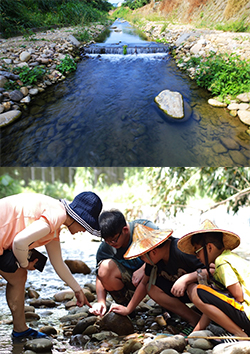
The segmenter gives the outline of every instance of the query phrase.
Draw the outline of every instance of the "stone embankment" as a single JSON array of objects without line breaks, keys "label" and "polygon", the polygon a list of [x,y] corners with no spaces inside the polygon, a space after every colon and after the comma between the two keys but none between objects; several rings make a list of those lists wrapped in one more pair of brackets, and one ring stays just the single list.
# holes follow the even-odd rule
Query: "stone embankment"
[{"label": "stone embankment", "polygon": [[[113,313],[109,313],[100,318],[90,313],[88,305],[78,309],[72,290],[64,290],[56,293],[52,299],[41,299],[37,291],[29,289],[27,293],[29,299],[26,308],[26,320],[35,323],[36,328],[48,335],[47,339],[28,340],[24,345],[24,349],[34,352],[57,352],[64,352],[71,354],[77,351],[83,353],[94,353],[127,354],[135,353],[140,354],[176,354],[185,353],[196,354],[249,353],[250,341],[235,341],[230,336],[227,344],[221,343],[221,334],[228,336],[222,328],[212,324],[203,331],[193,332],[188,338],[180,334],[187,324],[177,316],[168,314],[148,296],[139,304],[134,312],[134,316],[130,318]],[[41,317],[36,313],[36,309],[49,309],[54,312],[59,311],[63,307],[67,310],[67,314],[61,317],[58,325],[51,325],[49,316]],[[83,290],[88,300],[92,305],[96,300],[96,292],[95,285],[91,283],[84,284]],[[106,305],[110,306],[113,300],[108,296]],[[217,341],[208,338],[212,336],[217,336]]]},{"label": "stone embankment", "polygon": [[[185,70],[186,62],[193,56],[198,56],[205,57],[213,53],[216,55],[220,53],[235,54],[239,55],[242,60],[250,60],[250,33],[240,33],[226,32],[204,29],[197,29],[189,25],[174,25],[170,24],[166,29],[164,23],[152,22],[147,22],[141,29],[151,38],[154,40],[159,39],[170,44],[170,50],[174,50],[176,63],[180,68]],[[245,124],[250,126],[250,92],[243,92],[228,103],[221,102],[215,98],[211,98],[208,102],[210,105],[218,107],[227,107],[227,108],[232,116],[240,119]],[[192,80],[197,69],[196,67],[192,67],[186,70]],[[250,128],[246,131],[250,134]],[[179,62],[181,58],[181,64]]]},{"label": "stone embankment", "polygon": [[[72,35],[80,29],[75,27],[68,27],[59,29],[36,33],[29,37],[23,36],[7,39],[0,39],[0,127],[8,124],[21,116],[23,110],[31,101],[33,97],[42,92],[48,87],[56,83],[65,79],[65,76],[56,68],[67,55],[76,62],[80,60],[80,48],[82,44]],[[41,81],[28,86],[23,85],[18,75],[13,74],[13,69],[17,67],[27,67],[31,69],[37,67],[42,67],[46,69],[46,73]],[[100,24],[96,24],[81,29],[82,32],[87,31],[89,38],[94,38],[104,31],[105,26]],[[18,89],[6,89],[6,86],[12,82],[18,84]]]}]

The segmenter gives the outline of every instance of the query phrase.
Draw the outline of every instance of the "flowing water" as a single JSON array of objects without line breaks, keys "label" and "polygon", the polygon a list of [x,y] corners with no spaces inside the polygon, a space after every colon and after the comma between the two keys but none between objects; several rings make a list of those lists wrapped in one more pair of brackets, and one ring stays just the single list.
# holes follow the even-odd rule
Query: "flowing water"
[{"label": "flowing water", "polygon": [[[200,88],[182,72],[178,68],[169,54],[166,46],[148,41],[126,22],[117,19],[102,41],[85,49],[77,70],[64,81],[51,87],[36,99],[22,118],[1,130],[1,147],[0,160],[2,166],[202,166],[248,166],[250,161],[250,138],[245,131],[247,127],[236,118],[231,117],[226,109],[210,107],[207,102],[210,97],[207,91]],[[189,119],[173,120],[160,110],[153,99],[164,89],[180,92],[183,96],[186,111],[191,106],[192,113]]]}]

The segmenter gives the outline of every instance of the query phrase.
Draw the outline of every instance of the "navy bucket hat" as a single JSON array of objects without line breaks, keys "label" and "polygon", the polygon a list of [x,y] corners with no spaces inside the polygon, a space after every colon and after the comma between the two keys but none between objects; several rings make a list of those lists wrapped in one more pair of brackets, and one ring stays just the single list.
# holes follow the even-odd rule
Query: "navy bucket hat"
[{"label": "navy bucket hat", "polygon": [[101,236],[100,225],[99,227],[98,218],[100,213],[102,209],[102,202],[100,198],[96,194],[92,192],[82,192],[75,197],[74,200],[70,203],[64,199],[60,200],[65,207],[68,214],[77,222],[87,230],[90,234],[97,236]]}]

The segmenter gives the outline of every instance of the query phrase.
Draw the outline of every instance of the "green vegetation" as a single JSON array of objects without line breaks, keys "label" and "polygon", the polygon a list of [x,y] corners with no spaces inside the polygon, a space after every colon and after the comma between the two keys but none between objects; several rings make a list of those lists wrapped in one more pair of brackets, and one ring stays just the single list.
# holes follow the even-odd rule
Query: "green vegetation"
[{"label": "green vegetation", "polygon": [[138,8],[142,7],[151,2],[149,1],[151,0],[126,0],[122,5],[122,6],[127,7],[128,7],[132,10],[134,10]]},{"label": "green vegetation", "polygon": [[60,64],[59,65],[55,68],[63,74],[75,71],[77,67],[77,65],[73,59],[68,55],[66,55],[64,59],[62,59]]},{"label": "green vegetation", "polygon": [[24,85],[31,85],[43,79],[44,74],[46,73],[46,69],[42,66],[38,66],[33,68],[29,68],[28,66],[23,66],[25,67],[17,67],[13,69],[13,71],[14,73],[19,75],[19,78]]},{"label": "green vegetation", "polygon": [[244,60],[235,54],[227,55],[229,54],[217,54],[219,55],[210,54],[210,56],[206,58],[200,57],[193,57],[185,64],[187,64],[186,68],[195,67],[196,71],[194,78],[199,86],[203,87],[212,92],[212,94],[218,96],[223,99],[230,95],[234,97],[241,93],[250,91],[250,61]]},{"label": "green vegetation", "polygon": [[234,21],[229,21],[223,24],[224,23],[215,24],[215,26],[214,26],[216,30],[221,30],[227,32],[249,32],[250,30],[250,24],[246,21],[248,20],[241,19],[240,20]]},{"label": "green vegetation", "polygon": [[124,45],[123,48],[123,54],[126,55],[127,53],[127,45]]},{"label": "green vegetation", "polygon": [[24,34],[26,33],[30,36],[34,28],[46,28],[66,26],[72,26],[88,24],[92,22],[107,20],[108,12],[112,7],[112,6],[107,0],[96,0],[92,1],[88,0],[19,0],[1,0],[0,5],[0,26],[2,34],[6,37],[12,36],[20,32]]}]

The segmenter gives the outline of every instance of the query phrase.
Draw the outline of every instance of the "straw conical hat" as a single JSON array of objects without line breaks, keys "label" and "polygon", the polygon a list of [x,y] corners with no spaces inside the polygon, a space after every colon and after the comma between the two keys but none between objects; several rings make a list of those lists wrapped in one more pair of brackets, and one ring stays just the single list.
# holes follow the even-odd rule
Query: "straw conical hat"
[{"label": "straw conical hat", "polygon": [[223,241],[225,249],[233,250],[234,249],[240,244],[240,237],[234,233],[226,230],[220,229],[208,219],[207,219],[203,221],[201,225],[201,229],[187,234],[180,238],[178,242],[178,247],[182,252],[195,255],[195,249],[191,242],[192,236],[196,234],[201,234],[207,232],[221,232],[223,235]]},{"label": "straw conical hat", "polygon": [[124,259],[130,259],[135,258],[141,256],[146,253],[153,249],[168,239],[172,235],[173,230],[169,229],[165,230],[156,230],[141,224],[136,224],[134,228],[133,239],[132,243],[124,255]]}]

